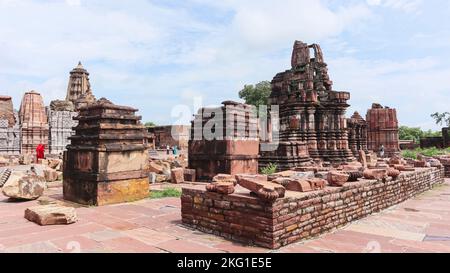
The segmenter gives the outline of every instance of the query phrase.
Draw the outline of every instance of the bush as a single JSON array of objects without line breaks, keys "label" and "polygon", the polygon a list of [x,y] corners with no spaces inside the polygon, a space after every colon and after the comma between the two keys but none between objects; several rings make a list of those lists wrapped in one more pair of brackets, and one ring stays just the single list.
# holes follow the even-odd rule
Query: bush
[{"label": "bush", "polygon": [[271,163],[269,165],[263,168],[261,168],[261,174],[268,175],[270,175],[276,172],[278,167],[277,164]]},{"label": "bush", "polygon": [[150,197],[151,199],[155,199],[171,197],[180,197],[182,193],[181,192],[179,189],[173,188],[168,188],[161,191],[153,191],[150,193]]}]

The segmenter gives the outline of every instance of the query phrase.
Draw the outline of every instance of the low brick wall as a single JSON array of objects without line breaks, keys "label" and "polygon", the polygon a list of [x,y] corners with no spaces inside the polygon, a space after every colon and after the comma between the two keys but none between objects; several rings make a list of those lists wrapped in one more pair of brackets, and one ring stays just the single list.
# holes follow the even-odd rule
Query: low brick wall
[{"label": "low brick wall", "polygon": [[303,239],[314,237],[338,227],[342,227],[348,223],[402,202],[416,195],[432,188],[435,184],[444,182],[444,172],[435,168],[418,169],[414,172],[405,172],[394,182],[390,177],[386,181],[364,180],[353,183],[347,183],[343,188],[329,187],[321,191],[302,193],[288,191],[285,198],[279,199],[273,203],[265,203],[255,197],[250,196],[247,190],[237,186],[234,195],[222,195],[205,191],[204,186],[195,186],[183,188],[182,200],[182,220],[184,224],[202,231],[224,237],[228,239],[275,249]]}]

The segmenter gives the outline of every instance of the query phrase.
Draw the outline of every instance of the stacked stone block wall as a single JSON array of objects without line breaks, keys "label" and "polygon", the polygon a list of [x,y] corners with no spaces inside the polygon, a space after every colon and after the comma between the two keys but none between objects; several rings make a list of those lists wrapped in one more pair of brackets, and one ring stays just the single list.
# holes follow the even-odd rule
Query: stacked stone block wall
[{"label": "stacked stone block wall", "polygon": [[354,183],[348,183],[342,188],[329,187],[324,190],[310,193],[287,192],[286,197],[273,203],[265,203],[247,193],[237,193],[230,195],[223,195],[204,191],[204,187],[183,188],[182,200],[182,219],[184,224],[205,232],[224,237],[228,239],[275,249],[303,239],[314,237],[397,204],[430,189],[435,185],[444,182],[444,169],[428,168],[402,174],[396,181],[389,178],[385,181],[365,180]]}]

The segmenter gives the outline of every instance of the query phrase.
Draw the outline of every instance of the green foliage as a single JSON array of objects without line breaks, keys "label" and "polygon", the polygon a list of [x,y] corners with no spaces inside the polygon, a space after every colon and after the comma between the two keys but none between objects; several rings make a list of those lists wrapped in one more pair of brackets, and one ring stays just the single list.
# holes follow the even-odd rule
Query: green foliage
[{"label": "green foliage", "polygon": [[431,117],[435,119],[437,125],[443,125],[447,127],[450,127],[450,112],[439,113],[437,112],[431,115]]},{"label": "green foliage", "polygon": [[268,175],[274,174],[277,170],[278,167],[277,164],[271,163],[269,165],[263,168],[261,168],[261,174]]},{"label": "green foliage", "polygon": [[450,148],[444,149],[438,149],[434,147],[433,148],[429,148],[425,149],[418,148],[414,150],[406,150],[402,151],[402,156],[406,158],[415,159],[417,159],[417,156],[420,154],[428,157],[432,157],[434,156],[450,154]]},{"label": "green foliage", "polygon": [[150,193],[150,197],[151,199],[155,199],[171,197],[180,197],[182,193],[181,192],[179,189],[173,188],[168,188],[161,191],[153,191]]},{"label": "green foliage", "polygon": [[239,96],[240,98],[245,100],[246,104],[255,105],[253,106],[259,107],[259,105],[267,105],[268,103],[268,99],[271,93],[271,83],[268,81],[263,81],[255,85],[245,85],[243,89],[239,92]]},{"label": "green foliage", "polygon": [[419,143],[421,138],[430,137],[437,137],[442,136],[442,132],[438,131],[434,132],[432,130],[424,131],[420,129],[422,128],[417,127],[413,127],[401,126],[399,129],[399,136],[400,140],[413,140],[417,143]]},{"label": "green foliage", "polygon": [[147,127],[154,127],[157,125],[153,122],[146,122],[144,125]]}]

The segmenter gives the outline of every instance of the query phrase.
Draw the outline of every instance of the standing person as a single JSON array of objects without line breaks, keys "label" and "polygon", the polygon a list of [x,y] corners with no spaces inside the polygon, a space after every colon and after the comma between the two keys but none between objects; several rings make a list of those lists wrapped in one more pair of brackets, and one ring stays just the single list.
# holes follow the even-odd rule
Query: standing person
[{"label": "standing person", "polygon": [[385,153],[385,149],[383,144],[382,144],[379,151],[380,157],[383,158]]},{"label": "standing person", "polygon": [[169,145],[166,145],[166,152],[168,156],[170,153],[170,149]]},{"label": "standing person", "polygon": [[44,159],[45,146],[43,144],[39,144],[36,149],[36,160],[37,158],[36,162],[40,161],[38,160],[40,159]]},{"label": "standing person", "polygon": [[173,147],[173,154],[176,156],[178,152],[178,149],[176,145]]}]

